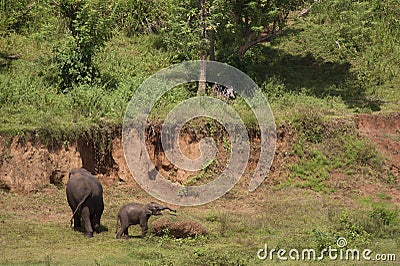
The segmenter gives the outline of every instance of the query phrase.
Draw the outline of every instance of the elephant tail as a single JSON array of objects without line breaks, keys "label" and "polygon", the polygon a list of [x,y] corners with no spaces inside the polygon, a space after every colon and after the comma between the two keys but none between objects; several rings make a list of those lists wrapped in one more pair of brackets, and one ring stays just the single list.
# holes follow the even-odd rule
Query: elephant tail
[{"label": "elephant tail", "polygon": [[70,220],[70,225],[72,228],[73,220],[73,219],[77,212],[81,207],[84,202],[90,197],[93,195],[93,191],[90,191],[89,193],[85,195],[85,196],[79,203],[72,216]]}]

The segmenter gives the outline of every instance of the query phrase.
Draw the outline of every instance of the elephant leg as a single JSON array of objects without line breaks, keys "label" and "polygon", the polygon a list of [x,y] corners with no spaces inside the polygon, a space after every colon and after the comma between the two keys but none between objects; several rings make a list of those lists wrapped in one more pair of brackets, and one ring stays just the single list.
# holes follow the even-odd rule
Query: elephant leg
[{"label": "elephant leg", "polygon": [[99,232],[100,222],[101,218],[104,208],[104,204],[102,203],[101,202],[100,206],[95,206],[94,218],[93,219],[92,226],[96,232]]},{"label": "elephant leg", "polygon": [[142,231],[142,238],[144,238],[147,233],[148,229],[147,221],[145,222],[141,222],[140,224]]},{"label": "elephant leg", "polygon": [[116,238],[119,239],[120,239],[123,233],[122,227],[117,233]]},{"label": "elephant leg", "polygon": [[100,208],[97,210],[96,215],[97,219],[98,217],[98,225],[100,225],[101,216],[102,216],[104,209],[104,205],[103,200],[100,205]]},{"label": "elephant leg", "polygon": [[74,220],[74,231],[79,231],[79,230],[81,227],[81,216],[78,212],[76,215],[75,213]]},{"label": "elephant leg", "polygon": [[125,239],[129,239],[130,238],[129,235],[128,231],[129,225],[124,231]]},{"label": "elephant leg", "polygon": [[89,208],[90,207],[86,206],[82,208],[82,217],[85,227],[86,231],[85,236],[89,238],[92,237],[93,237],[93,230],[91,225],[90,212]]},{"label": "elephant leg", "polygon": [[96,214],[93,220],[93,226],[95,227],[93,227],[96,232],[99,232],[100,224],[100,220],[98,216]]},{"label": "elephant leg", "polygon": [[98,221],[98,219],[94,218],[92,225],[93,230],[97,233],[100,233],[100,225]]},{"label": "elephant leg", "polygon": [[98,233],[100,232],[100,219],[97,213],[94,213],[91,217],[91,225],[93,230]]},{"label": "elephant leg", "polygon": [[99,233],[98,228],[99,226],[96,221],[96,217],[94,216],[95,217],[91,217],[91,226],[94,232]]},{"label": "elephant leg", "polygon": [[129,239],[128,228],[130,226],[122,225],[121,223],[121,228],[118,232],[116,236],[117,239],[120,239],[122,236],[123,234],[125,239]]}]

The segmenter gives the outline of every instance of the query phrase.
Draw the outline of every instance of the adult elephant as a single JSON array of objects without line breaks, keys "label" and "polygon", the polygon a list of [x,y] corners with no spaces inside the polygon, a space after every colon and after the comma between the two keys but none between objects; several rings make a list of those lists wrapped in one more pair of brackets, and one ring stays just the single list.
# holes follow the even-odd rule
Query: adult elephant
[{"label": "adult elephant", "polygon": [[83,221],[86,237],[93,237],[93,230],[98,231],[100,224],[100,220],[104,209],[103,194],[102,186],[98,179],[87,170],[83,168],[78,168],[76,169],[72,169],[69,174],[69,179],[66,186],[66,194],[68,203],[72,211],[71,223],[72,224],[72,218],[74,222],[74,230],[79,230],[81,227],[81,221]]},{"label": "adult elephant", "polygon": [[[129,238],[128,231],[129,226],[139,224],[142,230],[142,239],[146,235],[148,228],[148,219],[153,215],[162,215],[161,211],[167,209],[173,212],[177,211],[168,207],[164,207],[157,204],[153,202],[145,205],[144,204],[134,203],[128,204],[122,207],[119,212],[117,217],[116,232],[117,233],[116,238],[119,239],[124,233],[125,238]],[[118,232],[118,221],[121,225],[121,228]]]}]

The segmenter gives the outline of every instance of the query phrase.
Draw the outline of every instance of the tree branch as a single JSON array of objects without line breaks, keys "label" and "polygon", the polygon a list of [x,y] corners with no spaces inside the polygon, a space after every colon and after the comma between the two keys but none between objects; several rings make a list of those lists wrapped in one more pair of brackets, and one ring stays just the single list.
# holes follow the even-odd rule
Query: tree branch
[{"label": "tree branch", "polygon": [[249,49],[253,46],[259,43],[265,42],[269,42],[280,33],[280,30],[276,31],[276,23],[274,23],[272,32],[270,31],[268,27],[265,27],[264,31],[258,35],[257,39],[253,39],[254,33],[255,32],[250,33],[245,44],[239,47],[238,51],[238,55],[242,58],[247,51]]},{"label": "tree branch", "polygon": [[52,0],[52,1],[56,6],[61,7],[61,4],[54,0]]}]

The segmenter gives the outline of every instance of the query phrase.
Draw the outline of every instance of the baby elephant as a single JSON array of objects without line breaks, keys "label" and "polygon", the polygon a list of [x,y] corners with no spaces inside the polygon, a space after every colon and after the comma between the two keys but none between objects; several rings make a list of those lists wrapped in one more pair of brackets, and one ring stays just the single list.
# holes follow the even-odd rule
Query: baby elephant
[{"label": "baby elephant", "polygon": [[[148,228],[148,220],[151,215],[162,215],[161,211],[166,209],[173,212],[177,211],[167,207],[163,207],[153,202],[146,205],[135,203],[128,204],[122,207],[119,212],[117,217],[116,230],[116,234],[117,232],[116,238],[119,239],[124,234],[126,239],[129,239],[128,230],[129,226],[139,224],[142,230],[142,239],[146,235]],[[118,232],[118,221],[121,225],[121,228]]]}]

